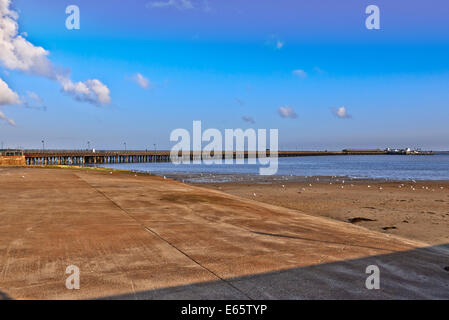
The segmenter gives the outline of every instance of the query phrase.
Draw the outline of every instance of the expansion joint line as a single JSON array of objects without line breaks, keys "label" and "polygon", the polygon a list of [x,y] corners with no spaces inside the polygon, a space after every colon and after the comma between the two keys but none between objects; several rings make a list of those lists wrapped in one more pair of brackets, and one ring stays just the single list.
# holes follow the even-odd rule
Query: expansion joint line
[{"label": "expansion joint line", "polygon": [[211,274],[218,279],[222,281],[243,295],[250,300],[254,300],[244,292],[234,285],[210,269],[203,265],[188,254],[176,246],[153,230],[149,227],[144,224],[132,215],[125,209],[122,207],[103,192],[97,188],[93,186],[88,182],[82,178],[77,176],[82,180],[88,185],[95,190],[120,210],[127,217],[132,219],[142,226],[146,231],[152,234],[157,237],[182,254],[190,260],[206,271]]}]

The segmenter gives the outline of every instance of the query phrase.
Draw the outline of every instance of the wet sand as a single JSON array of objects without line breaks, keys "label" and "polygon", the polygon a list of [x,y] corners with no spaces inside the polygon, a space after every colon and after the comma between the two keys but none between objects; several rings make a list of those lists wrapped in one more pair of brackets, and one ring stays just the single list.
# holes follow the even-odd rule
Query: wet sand
[{"label": "wet sand", "polygon": [[[80,299],[91,298],[124,299],[380,299],[400,298],[421,299],[449,298],[449,245],[436,246],[370,230],[352,224],[306,214],[300,211],[264,203],[159,177],[124,172],[41,168],[0,168],[0,299]],[[369,290],[365,288],[366,268],[374,263],[381,269],[381,290]],[[66,285],[66,268],[72,264],[80,268],[80,290],[67,290]]]},{"label": "wet sand", "polygon": [[[359,180],[347,178],[327,177],[254,177],[249,176],[237,182],[217,183],[192,183],[195,185],[222,191],[231,194],[262,202],[297,210],[311,215],[325,217],[358,225],[371,230],[426,242],[432,244],[443,244],[449,242],[449,181],[409,181]],[[218,178],[224,181],[231,179],[229,176]]]}]

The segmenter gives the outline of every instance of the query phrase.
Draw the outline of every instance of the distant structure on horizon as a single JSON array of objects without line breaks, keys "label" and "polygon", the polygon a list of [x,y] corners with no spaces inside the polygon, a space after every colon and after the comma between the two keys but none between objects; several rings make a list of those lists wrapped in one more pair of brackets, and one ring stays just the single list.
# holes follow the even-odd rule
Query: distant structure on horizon
[{"label": "distant structure on horizon", "polygon": [[430,155],[434,153],[431,151],[423,151],[420,149],[413,149],[413,150],[410,148],[400,149],[396,149],[388,148],[385,150],[387,153],[388,154],[413,155]]},{"label": "distant structure on horizon", "polygon": [[348,154],[355,154],[353,155],[360,154],[379,154],[400,155],[432,155],[435,153],[431,151],[423,151],[420,149],[414,149],[408,148],[402,149],[394,148],[396,149],[391,148],[387,148],[383,150],[381,149],[343,149],[342,152]]}]

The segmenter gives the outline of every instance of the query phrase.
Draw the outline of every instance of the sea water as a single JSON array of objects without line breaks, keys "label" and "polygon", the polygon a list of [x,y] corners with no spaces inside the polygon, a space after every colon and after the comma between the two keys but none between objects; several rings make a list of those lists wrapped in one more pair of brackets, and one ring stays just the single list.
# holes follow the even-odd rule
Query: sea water
[{"label": "sea water", "polygon": [[[434,155],[367,155],[321,156],[291,157],[279,158],[279,167],[276,175],[283,176],[329,176],[376,179],[403,180],[449,180],[449,154],[436,154]],[[210,177],[214,175],[258,175],[259,165],[241,164],[222,165],[205,163],[197,164],[174,164],[170,162],[162,163],[132,163],[96,165],[100,167],[127,169],[135,171],[148,172],[159,175],[204,175]]]}]

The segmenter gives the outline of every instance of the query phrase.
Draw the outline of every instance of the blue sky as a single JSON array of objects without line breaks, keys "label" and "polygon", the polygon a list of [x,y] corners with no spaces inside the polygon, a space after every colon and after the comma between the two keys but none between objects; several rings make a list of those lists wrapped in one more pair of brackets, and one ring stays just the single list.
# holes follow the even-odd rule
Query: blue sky
[{"label": "blue sky", "polygon": [[[348,147],[421,147],[427,149],[448,149],[449,63],[449,5],[443,1],[314,1],[263,1],[243,3],[239,1],[117,1],[50,1],[12,0],[11,8],[18,12],[18,29],[31,44],[49,51],[48,57],[55,69],[70,70],[70,84],[97,79],[110,91],[110,103],[98,104],[77,95],[47,74],[5,67],[0,68],[0,78],[26,103],[0,106],[0,111],[15,122],[15,127],[0,119],[0,139],[9,147],[39,148],[44,138],[48,148],[85,148],[88,140],[95,148],[122,148],[125,141],[129,149],[170,148],[169,134],[175,128],[191,128],[193,120],[202,120],[204,128],[278,128],[280,149],[340,149]],[[378,4],[381,14],[381,30],[366,30],[365,25],[365,7],[370,4]],[[65,7],[70,4],[79,5],[81,15],[81,30],[65,29]],[[282,118],[278,111],[280,107],[292,107],[297,118]],[[134,80],[137,73],[149,81],[148,88],[143,88]],[[334,112],[342,106],[349,117],[337,117]],[[29,97],[29,91],[37,94],[43,101],[38,101]],[[244,121],[243,117],[254,119],[255,123]]]}]

